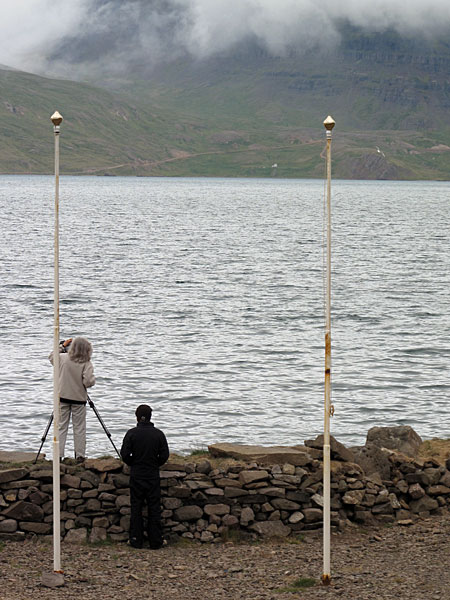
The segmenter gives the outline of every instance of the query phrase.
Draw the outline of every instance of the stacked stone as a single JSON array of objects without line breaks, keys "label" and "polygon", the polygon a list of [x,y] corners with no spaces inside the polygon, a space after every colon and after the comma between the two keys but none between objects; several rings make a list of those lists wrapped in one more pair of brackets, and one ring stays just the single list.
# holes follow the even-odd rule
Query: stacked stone
[{"label": "stacked stone", "polygon": [[183,537],[205,541],[219,540],[231,529],[243,529],[263,535],[276,535],[285,536],[302,528],[313,528],[322,517],[320,497],[315,498],[312,488],[308,488],[308,470],[288,464],[283,466],[275,465],[270,468],[261,467],[255,464],[247,466],[238,465],[213,469],[207,460],[196,465],[178,465],[176,471],[166,470],[161,472],[163,514],[167,530]]},{"label": "stacked stone", "polygon": [[375,476],[356,480],[345,489],[349,479],[345,482],[339,480],[338,489],[345,492],[341,499],[348,519],[357,522],[370,522],[375,519],[379,521],[392,522],[396,521],[401,524],[410,524],[414,518],[441,514],[450,507],[450,461],[447,461],[447,468],[434,461],[425,461],[408,457],[399,453],[391,452],[389,458],[391,465],[389,479],[381,481],[379,477]]},{"label": "stacked stone", "polygon": [[[197,463],[167,463],[161,472],[162,512],[165,533],[168,538],[178,536],[203,542],[215,542],[226,538],[233,529],[252,536],[284,536],[322,527],[323,511],[322,464],[311,448],[311,453],[305,453],[302,466],[289,464],[266,466],[255,464],[236,464],[214,468],[207,459]],[[343,460],[332,460],[331,491],[331,522],[333,527],[343,527],[348,521],[367,522],[374,520],[407,522],[413,518],[441,513],[450,507],[450,460],[445,467],[431,461],[425,462],[392,452],[390,459],[389,479],[383,480],[378,476],[366,477],[359,465]],[[98,542],[104,540],[122,541],[127,540],[130,516],[129,469],[116,458],[87,460],[84,467],[61,465],[61,535],[69,542]],[[21,539],[30,534],[51,535],[53,516],[51,463],[34,465],[0,471],[0,538]]]},{"label": "stacked stone", "polygon": [[[61,535],[69,541],[80,542],[87,540],[97,542],[109,538],[116,541],[128,540],[127,530],[129,525],[130,502],[129,497],[129,476],[122,472],[123,466],[120,460],[115,459],[93,460],[86,462],[86,469],[62,464],[60,484],[61,490]],[[13,539],[22,539],[26,533],[42,534],[46,535],[52,532],[53,515],[52,486],[53,475],[51,465],[40,464],[0,471],[0,535]]]},{"label": "stacked stone", "polygon": [[397,519],[408,518],[412,515],[427,516],[431,514],[442,514],[444,510],[450,506],[450,458],[445,466],[440,465],[437,461],[432,460],[426,461],[414,459],[408,460],[400,455],[393,453],[391,457],[392,467],[392,482],[387,482],[388,490],[397,497],[400,507],[396,515]]}]

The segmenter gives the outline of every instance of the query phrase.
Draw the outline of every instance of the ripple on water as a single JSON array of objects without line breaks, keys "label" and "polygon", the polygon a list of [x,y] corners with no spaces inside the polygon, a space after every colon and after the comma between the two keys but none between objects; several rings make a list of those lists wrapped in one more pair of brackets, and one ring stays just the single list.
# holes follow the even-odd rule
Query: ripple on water
[{"label": "ripple on water", "polygon": [[[97,384],[90,394],[117,443],[134,423],[135,406],[146,401],[154,407],[156,424],[165,430],[173,449],[180,451],[218,441],[268,444],[293,444],[318,435],[323,427],[323,326],[322,181],[118,178],[65,178],[61,178],[60,253],[61,337],[85,335],[93,341]],[[333,183],[333,280],[332,317],[334,435],[348,445],[363,443],[369,426],[409,423],[424,437],[449,436],[448,392],[450,247],[448,183],[338,182]],[[0,345],[0,447],[33,450],[38,447],[52,409],[52,371],[47,356],[52,347],[53,317],[53,234],[52,177],[0,177],[3,229],[0,245],[3,258]],[[111,452],[110,444],[92,411],[88,410],[88,451],[92,456]]]}]

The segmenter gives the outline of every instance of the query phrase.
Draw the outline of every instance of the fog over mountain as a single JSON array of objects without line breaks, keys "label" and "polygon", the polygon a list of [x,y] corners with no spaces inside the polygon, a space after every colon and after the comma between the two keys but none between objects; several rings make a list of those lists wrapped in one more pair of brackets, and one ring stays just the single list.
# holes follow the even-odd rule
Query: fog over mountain
[{"label": "fog over mountain", "polygon": [[24,70],[65,74],[121,72],[129,65],[142,63],[153,65],[188,56],[198,60],[219,53],[232,53],[236,47],[248,43],[256,45],[274,56],[283,56],[294,49],[298,51],[332,47],[339,42],[343,22],[370,32],[382,32],[390,29],[406,36],[426,40],[450,32],[450,1],[443,0],[334,0],[29,0],[25,2],[2,0],[0,7],[0,63]]}]

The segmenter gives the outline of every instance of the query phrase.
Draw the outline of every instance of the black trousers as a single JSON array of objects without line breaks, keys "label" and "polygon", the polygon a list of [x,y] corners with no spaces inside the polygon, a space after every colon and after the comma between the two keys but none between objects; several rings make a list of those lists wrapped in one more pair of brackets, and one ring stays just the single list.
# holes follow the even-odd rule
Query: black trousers
[{"label": "black trousers", "polygon": [[147,504],[148,513],[147,532],[150,546],[155,548],[161,546],[163,541],[162,533],[161,514],[160,499],[161,495],[160,490],[160,482],[159,477],[156,479],[138,479],[131,476],[130,483],[131,517],[130,522],[130,539],[135,541],[138,544],[142,544],[144,536],[143,513],[144,504]]}]

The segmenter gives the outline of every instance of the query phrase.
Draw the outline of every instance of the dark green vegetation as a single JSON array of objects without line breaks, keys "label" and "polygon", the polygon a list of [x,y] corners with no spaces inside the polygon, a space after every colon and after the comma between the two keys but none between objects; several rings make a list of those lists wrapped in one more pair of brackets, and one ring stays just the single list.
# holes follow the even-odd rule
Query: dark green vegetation
[{"label": "dark green vegetation", "polygon": [[191,451],[190,456],[201,456],[206,458],[208,457],[209,459],[210,455],[207,449],[203,449],[199,448]]},{"label": "dark green vegetation", "polygon": [[61,173],[111,175],[296,177],[322,177],[324,173],[323,153],[325,136],[322,120],[330,113],[336,120],[333,147],[333,173],[335,177],[379,179],[450,179],[450,43],[445,41],[403,40],[396,33],[364,34],[347,27],[340,48],[327,52],[294,53],[286,58],[273,58],[257,48],[249,46],[232,55],[218,56],[201,62],[179,61],[148,71],[141,66],[129,71],[123,79],[95,79],[95,84],[50,79],[11,70],[0,70],[0,173],[51,173],[53,169],[53,135],[49,117],[56,108],[64,115],[61,140]]},{"label": "dark green vegetation", "polygon": [[279,590],[281,592],[290,592],[295,593],[307,588],[316,586],[317,582],[315,579],[307,577],[300,577],[295,580],[288,586]]}]

